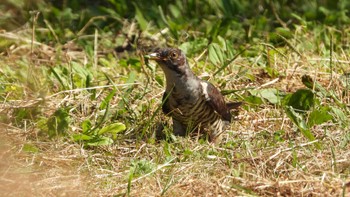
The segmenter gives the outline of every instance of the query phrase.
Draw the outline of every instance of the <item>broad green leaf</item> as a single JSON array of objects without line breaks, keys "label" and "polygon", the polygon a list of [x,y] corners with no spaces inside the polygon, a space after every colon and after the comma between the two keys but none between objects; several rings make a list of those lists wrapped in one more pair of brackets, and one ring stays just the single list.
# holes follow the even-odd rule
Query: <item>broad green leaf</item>
[{"label": "broad green leaf", "polygon": [[313,89],[314,83],[313,79],[308,75],[303,75],[302,78],[302,83],[308,88]]},{"label": "broad green leaf", "polygon": [[109,145],[113,143],[113,140],[112,139],[108,137],[102,136],[103,137],[94,138],[93,140],[89,140],[86,144],[89,146],[96,146]]},{"label": "broad green leaf", "polygon": [[93,137],[88,135],[82,134],[73,134],[72,136],[73,140],[77,142],[78,141],[87,141],[93,139]]},{"label": "broad green leaf", "polygon": [[298,128],[303,130],[307,130],[310,128],[308,128],[303,116],[299,113],[296,112],[293,107],[289,106],[286,107],[286,112],[289,118],[293,121],[296,126],[298,126]]},{"label": "broad green leaf", "polygon": [[263,100],[259,97],[251,95],[251,96],[244,97],[244,101],[249,103],[259,105],[263,104]]},{"label": "broad green leaf", "polygon": [[255,96],[266,99],[267,100],[271,103],[274,104],[276,104],[280,102],[280,98],[278,90],[273,88],[267,88],[269,89],[253,90],[248,91],[254,96]]},{"label": "broad green leaf", "polygon": [[312,111],[310,114],[308,121],[308,126],[311,127],[315,125],[318,125],[333,119],[333,116],[329,113],[330,109],[329,107],[321,107],[320,109]]},{"label": "broad green leaf", "polygon": [[125,130],[126,128],[126,126],[122,123],[113,123],[115,124],[111,124],[101,129],[97,132],[98,134],[99,135],[103,135],[101,134],[107,133],[116,134]]},{"label": "broad green leaf", "polygon": [[[316,139],[315,137],[310,130],[306,123],[302,114],[298,113],[290,106],[286,106],[285,110],[287,115],[292,121],[299,129],[304,136],[310,141],[314,141]],[[315,143],[316,148],[319,149],[321,148],[321,145],[319,143]]]},{"label": "broad green leaf", "polygon": [[264,98],[268,100],[269,102],[273,104],[277,104],[279,101],[280,100],[278,96],[277,97],[278,92],[277,89],[264,89],[260,91],[260,95]]},{"label": "broad green leaf", "polygon": [[177,17],[181,16],[181,9],[180,11],[178,7],[171,4],[170,6],[169,4],[169,9],[172,14],[175,18],[179,18]]},{"label": "broad green leaf", "polygon": [[308,110],[312,107],[314,106],[315,102],[314,94],[311,90],[305,89],[300,89],[291,95],[288,95],[285,99],[285,105],[290,106],[297,110],[301,110],[304,111]]}]

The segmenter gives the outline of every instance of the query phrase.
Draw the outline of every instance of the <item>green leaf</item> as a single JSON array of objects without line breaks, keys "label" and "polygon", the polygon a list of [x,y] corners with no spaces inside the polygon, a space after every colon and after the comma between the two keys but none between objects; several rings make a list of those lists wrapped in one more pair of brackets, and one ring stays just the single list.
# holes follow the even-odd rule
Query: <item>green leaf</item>
[{"label": "green leaf", "polygon": [[308,75],[303,75],[302,78],[302,83],[307,87],[312,90],[314,89],[319,92],[324,96],[330,95],[329,94],[329,92],[320,84],[316,81],[315,81]]},{"label": "green leaf", "polygon": [[342,139],[340,143],[340,147],[343,148],[347,148],[347,146],[350,142],[350,132],[346,132],[348,133],[345,133],[343,138]]},{"label": "green leaf", "polygon": [[49,135],[51,137],[61,134],[63,134],[68,130],[69,126],[70,119],[67,109],[61,108],[59,108],[59,109],[55,111],[53,115],[48,119],[47,123]]},{"label": "green leaf", "polygon": [[83,77],[85,77],[89,75],[90,74],[86,68],[82,67],[82,65],[76,62],[72,61],[71,63],[73,71],[77,74],[78,74]]},{"label": "green leaf", "polygon": [[287,39],[291,38],[293,37],[293,33],[289,30],[291,29],[286,28],[278,27],[275,29],[276,33],[277,33],[282,36],[286,38]]},{"label": "green leaf", "polygon": [[130,67],[131,67],[138,71],[141,71],[141,63],[139,59],[135,58],[129,58],[127,61],[127,66]]},{"label": "green leaf", "polygon": [[107,105],[109,105],[110,101],[113,97],[115,94],[117,90],[115,89],[113,89],[106,97],[101,103],[100,106],[100,110],[103,110],[107,108]]},{"label": "green leaf", "polygon": [[[335,103],[339,106],[344,106],[342,101],[339,99],[337,95],[334,91],[335,90],[328,90],[319,83],[318,82],[313,80],[310,76],[306,75],[305,75],[303,76],[302,77],[302,83],[307,87],[311,89],[313,89],[317,92],[322,93],[320,94],[324,97],[329,97],[333,99],[334,99]],[[319,95],[318,93],[317,95]]]},{"label": "green leaf", "polygon": [[209,46],[209,50],[208,48],[209,54],[209,60],[215,65],[216,65],[220,64],[224,62],[224,55],[222,50],[221,49],[220,45],[216,43],[211,43]]},{"label": "green leaf", "polygon": [[285,105],[290,106],[297,110],[301,111],[305,111],[310,109],[310,108],[314,106],[315,102],[314,94],[311,90],[305,89],[300,89],[291,95],[286,96],[285,100],[284,101]]},{"label": "green leaf", "polygon": [[84,134],[74,134],[72,135],[73,141],[77,142],[78,141],[86,141],[94,139],[92,138],[94,137]]},{"label": "green leaf", "polygon": [[136,79],[137,75],[137,72],[135,71],[131,71],[128,76],[127,81],[126,79],[126,83],[134,83]]},{"label": "green leaf", "polygon": [[267,88],[269,89],[253,90],[249,90],[249,91],[253,96],[257,96],[258,97],[263,98],[269,101],[270,103],[275,104],[279,103],[280,101],[279,91],[277,89],[273,88]]},{"label": "green leaf", "polygon": [[167,157],[171,157],[172,156],[171,152],[171,148],[168,142],[165,142],[164,145],[163,149],[164,153],[166,156]]},{"label": "green leaf", "polygon": [[318,125],[333,119],[333,116],[329,113],[330,109],[330,107],[321,107],[320,109],[312,111],[310,114],[308,121],[308,126],[311,127],[315,125]]},{"label": "green leaf", "polygon": [[332,111],[338,120],[342,122],[343,123],[341,124],[348,125],[348,120],[346,116],[343,111],[338,108],[334,107],[331,107]]},{"label": "green leaf", "polygon": [[195,40],[182,43],[179,47],[188,57],[193,55],[194,54],[199,53],[205,49],[208,45],[208,40],[205,38],[196,38]]},{"label": "green leaf", "polygon": [[22,149],[24,152],[37,153],[39,152],[39,148],[32,144],[24,144]]},{"label": "green leaf", "polygon": [[281,142],[284,141],[283,138],[284,134],[285,136],[285,131],[283,130],[276,130],[278,131],[274,132],[273,137],[274,135],[274,140],[277,141]]},{"label": "green leaf", "polygon": [[105,133],[110,133],[115,135],[116,134],[125,130],[126,128],[126,126],[122,123],[113,123],[115,124],[111,124],[101,129],[97,132],[99,136],[100,135],[101,135]]},{"label": "green leaf", "polygon": [[153,170],[155,166],[151,161],[145,159],[141,159],[143,160],[135,160],[131,162],[131,166],[133,167],[134,171],[134,176],[138,176],[143,175],[149,173]]},{"label": "green leaf", "polygon": [[68,89],[67,86],[68,88],[67,82],[64,77],[61,77],[59,70],[59,68],[57,67],[49,67],[50,72],[53,74],[53,75],[59,82],[64,90]]},{"label": "green leaf", "polygon": [[[237,53],[233,56],[234,49],[232,48],[234,47],[229,47],[230,49],[225,51],[225,60],[223,60],[225,62],[223,62],[222,66],[219,67],[217,71],[215,71],[213,75],[215,76],[217,74],[223,70],[227,67],[237,58],[248,48],[245,48]],[[230,59],[228,60],[226,60],[229,56]],[[225,43],[225,46],[229,46],[231,45],[226,45]]]},{"label": "green leaf", "polygon": [[244,97],[244,101],[248,103],[259,105],[263,104],[263,102],[261,98],[256,96],[251,95],[251,96]]},{"label": "green leaf", "polygon": [[313,89],[314,87],[314,82],[312,78],[308,75],[303,75],[302,78],[302,83],[308,88]]},{"label": "green leaf", "polygon": [[163,76],[156,75],[155,78],[155,80],[160,84],[158,85],[164,86],[163,77]]},{"label": "green leaf", "polygon": [[131,166],[130,167],[128,178],[127,192],[127,196],[130,196],[131,187],[133,176],[134,178],[134,174],[135,168]]},{"label": "green leaf", "polygon": [[207,31],[208,30],[209,32],[208,33],[210,37],[210,39],[215,39],[217,37],[219,30],[220,32],[221,23],[222,25],[222,20],[218,19],[215,23],[207,23],[208,27]]},{"label": "green leaf", "polygon": [[135,5],[136,12],[135,16],[136,15],[135,17],[142,30],[146,30],[148,25],[148,23],[144,17],[141,10],[140,10],[136,4],[135,2],[134,6]]},{"label": "green leaf", "polygon": [[270,39],[270,42],[274,43],[275,45],[279,44],[283,44],[285,43],[287,39],[291,38],[292,34],[293,35],[291,31],[288,29],[280,27],[277,27],[275,30],[275,32],[271,32],[269,35]]},{"label": "green leaf", "polygon": [[93,140],[89,140],[89,142],[85,143],[89,146],[96,146],[109,145],[113,143],[113,140],[112,139],[108,137],[102,136],[103,137],[94,138]]},{"label": "green leaf", "polygon": [[266,71],[269,76],[274,78],[278,76],[279,76],[279,74],[278,70],[277,70],[270,66],[269,66],[265,68]]},{"label": "green leaf", "polygon": [[303,130],[307,130],[310,128],[308,128],[303,116],[299,113],[296,112],[292,106],[287,106],[286,109],[286,113],[288,116],[299,129]]},{"label": "green leaf", "polygon": [[300,165],[298,159],[298,155],[295,149],[292,149],[292,165],[294,168],[298,166],[296,165]]},{"label": "green leaf", "polygon": [[90,120],[88,118],[86,121],[85,119],[82,123],[82,132],[85,133],[89,131],[91,129],[92,125]]},{"label": "green leaf", "polygon": [[181,18],[181,11],[178,7],[171,4],[170,6],[169,4],[169,9],[172,14],[175,18],[178,18],[180,16]]},{"label": "green leaf", "polygon": [[[299,129],[304,136],[310,141],[314,141],[316,139],[314,135],[313,135],[305,121],[303,116],[301,115],[303,114],[298,113],[294,110],[292,106],[286,106],[285,110],[287,115],[292,121]],[[316,148],[319,149],[321,148],[321,145],[319,143],[315,143]]]}]

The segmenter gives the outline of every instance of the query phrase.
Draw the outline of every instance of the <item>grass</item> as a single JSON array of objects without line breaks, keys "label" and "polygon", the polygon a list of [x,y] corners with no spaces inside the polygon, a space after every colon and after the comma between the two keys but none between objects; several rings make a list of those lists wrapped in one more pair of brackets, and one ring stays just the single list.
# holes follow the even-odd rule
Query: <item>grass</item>
[{"label": "grass", "polygon": [[[175,4],[171,13],[163,13],[158,21],[148,22],[150,16],[139,7],[135,20],[119,17],[112,21],[122,27],[117,34],[111,28],[99,29],[98,23],[107,20],[107,16],[86,20],[81,19],[81,29],[73,30],[54,20],[40,22],[44,18],[49,19],[46,12],[33,18],[23,28],[0,32],[0,58],[1,134],[4,142],[0,152],[4,162],[0,166],[2,188],[0,194],[9,195],[32,195],[156,196],[347,196],[349,192],[350,155],[349,108],[349,36],[346,27],[327,24],[315,24],[305,20],[294,24],[294,28],[283,28],[265,31],[256,30],[263,22],[251,26],[253,33],[246,41],[241,41],[245,35],[244,31],[234,31],[225,26],[224,21],[218,26],[206,21],[213,28],[203,30],[204,25],[192,29],[181,17],[177,17]],[[143,59],[143,51],[154,45],[161,48],[167,45],[179,47],[187,53],[188,59],[195,73],[220,88],[228,101],[244,101],[244,105],[219,144],[213,145],[198,137],[177,137],[171,135],[171,125],[166,125],[167,137],[172,140],[155,140],[155,131],[159,122],[170,122],[160,111],[161,99],[164,89],[164,74],[154,63]],[[55,16],[77,19],[74,13],[66,9]],[[258,36],[257,32],[263,32],[266,36]],[[22,189],[17,189],[19,183],[23,184]],[[235,21],[232,27],[240,24]]]}]

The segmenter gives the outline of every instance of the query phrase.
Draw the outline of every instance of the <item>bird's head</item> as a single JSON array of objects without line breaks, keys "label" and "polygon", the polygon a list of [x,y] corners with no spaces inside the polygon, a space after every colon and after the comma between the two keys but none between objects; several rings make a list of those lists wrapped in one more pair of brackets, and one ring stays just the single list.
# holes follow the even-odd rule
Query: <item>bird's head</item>
[{"label": "bird's head", "polygon": [[183,75],[187,72],[189,68],[187,64],[186,56],[185,55],[180,49],[174,48],[162,48],[164,49],[159,49],[157,50],[153,53],[148,55],[149,59],[154,60],[161,66],[165,73],[166,72],[175,72],[176,74]]}]

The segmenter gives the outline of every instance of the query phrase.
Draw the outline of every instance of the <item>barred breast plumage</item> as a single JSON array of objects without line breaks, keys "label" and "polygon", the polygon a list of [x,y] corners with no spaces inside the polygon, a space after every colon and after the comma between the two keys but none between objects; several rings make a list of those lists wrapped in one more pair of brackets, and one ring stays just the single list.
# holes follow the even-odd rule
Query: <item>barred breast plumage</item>
[{"label": "barred breast plumage", "polygon": [[174,133],[178,135],[185,135],[196,130],[209,135],[209,141],[216,141],[220,135],[225,130],[225,126],[230,123],[231,119],[230,109],[238,107],[241,103],[234,103],[226,104],[223,97],[217,88],[216,88],[209,82],[201,80],[196,76],[194,74],[187,63],[186,57],[181,50],[172,48],[164,48],[166,49],[161,49],[150,55],[151,59],[156,60],[164,72],[166,77],[166,89],[163,98],[163,104],[162,109],[165,114],[172,117]]}]

